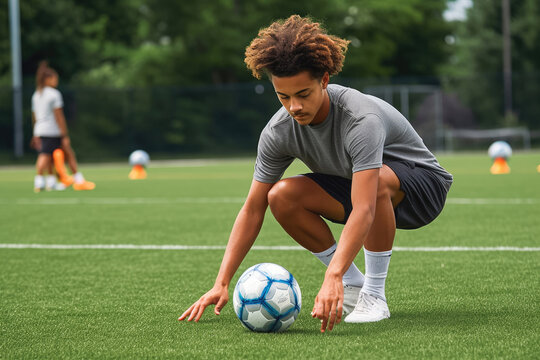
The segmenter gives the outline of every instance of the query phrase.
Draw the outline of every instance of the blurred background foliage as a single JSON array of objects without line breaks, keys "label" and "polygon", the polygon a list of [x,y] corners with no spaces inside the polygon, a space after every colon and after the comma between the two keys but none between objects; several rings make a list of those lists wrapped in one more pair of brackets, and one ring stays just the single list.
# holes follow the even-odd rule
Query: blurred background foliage
[{"label": "blurred background foliage", "polygon": [[[243,63],[244,49],[255,36],[260,28],[267,26],[274,20],[287,17],[291,14],[309,15],[323,23],[329,32],[352,40],[343,75],[355,77],[409,75],[436,75],[438,67],[446,61],[451,51],[443,39],[452,32],[452,26],[441,17],[446,7],[446,0],[356,0],[296,0],[210,0],[188,1],[166,0],[136,0],[96,1],[57,0],[50,2],[39,0],[26,0],[21,2],[21,15],[23,70],[30,82],[40,59],[49,59],[51,66],[59,70],[64,81],[72,84],[120,87],[125,86],[180,85],[227,83],[252,80]],[[6,6],[0,7],[0,16],[4,21],[0,70],[4,84],[9,83],[10,58],[7,16],[7,0],[3,0]]]},{"label": "blurred background foliage", "polygon": [[[532,129],[539,129],[540,103],[536,100],[540,94],[540,48],[537,44],[540,33],[540,3],[536,0],[511,0],[512,22],[511,26],[515,119],[505,118],[503,109],[501,0],[474,0],[463,20],[448,21],[443,15],[451,0],[209,0],[188,1],[168,0],[54,0],[23,0],[20,4],[24,88],[25,138],[31,137],[30,98],[34,88],[34,75],[39,61],[46,59],[60,74],[60,89],[65,99],[65,109],[75,148],[83,158],[123,156],[135,148],[145,148],[156,153],[179,154],[254,151],[260,130],[279,106],[268,81],[255,81],[243,63],[245,48],[261,28],[276,20],[293,14],[308,15],[323,23],[328,32],[351,40],[343,72],[333,81],[366,86],[377,84],[427,84],[443,87],[445,108],[451,106],[452,99],[464,112],[445,115],[445,126],[451,127],[460,121],[451,119],[467,114],[459,126],[487,128],[506,126],[526,126]],[[12,143],[11,67],[7,0],[0,0],[0,151],[10,151]],[[414,107],[417,111],[425,104],[420,100]]]}]

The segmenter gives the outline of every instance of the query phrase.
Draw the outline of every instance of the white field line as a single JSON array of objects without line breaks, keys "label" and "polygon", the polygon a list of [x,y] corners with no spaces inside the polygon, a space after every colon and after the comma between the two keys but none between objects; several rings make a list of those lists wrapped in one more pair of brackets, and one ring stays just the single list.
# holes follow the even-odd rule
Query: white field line
[{"label": "white field line", "polygon": [[[145,198],[141,197],[137,198],[105,197],[91,198],[85,198],[71,197],[69,198],[45,198],[41,199],[31,198],[21,198],[13,200],[5,199],[0,199],[0,204],[31,205],[76,205],[80,204],[95,205],[139,205],[162,204],[242,204],[246,199],[242,197],[188,197],[166,198]],[[458,205],[531,205],[540,204],[540,198],[447,198],[447,204]]]},{"label": "white field line", "polygon": [[540,204],[540,199],[532,198],[448,198],[446,202],[447,204],[462,205],[518,205],[525,204],[523,205],[532,204]]},{"label": "white field line", "polygon": [[[75,205],[79,204],[98,205],[134,205],[169,204],[221,204],[235,204],[244,202],[246,198],[236,197],[224,197],[220,198],[200,197],[184,197],[180,198],[53,198],[41,199],[21,198],[15,200],[15,204],[20,205]],[[6,202],[0,200],[0,203],[8,203]]]},{"label": "white field line", "polygon": [[[65,250],[77,250],[81,249],[102,250],[225,250],[225,245],[146,245],[124,244],[51,244],[28,244],[4,243],[0,245],[0,249],[42,249]],[[540,251],[540,247],[507,247],[503,246],[491,247],[470,247],[450,246],[444,247],[394,247],[392,251],[421,252],[492,252],[499,251],[522,252],[535,252]],[[253,246],[251,250],[297,251],[306,251],[300,246]]]},{"label": "white field line", "polygon": [[[181,159],[159,160],[151,160],[147,168],[154,168],[199,167],[209,166],[223,164],[248,164],[256,159],[249,157],[236,157],[234,158],[216,158],[194,159]],[[84,168],[125,168],[129,169],[129,165],[126,158],[126,162],[114,162],[92,163],[83,163]],[[36,165],[0,165],[0,170],[23,170],[34,169]]]}]

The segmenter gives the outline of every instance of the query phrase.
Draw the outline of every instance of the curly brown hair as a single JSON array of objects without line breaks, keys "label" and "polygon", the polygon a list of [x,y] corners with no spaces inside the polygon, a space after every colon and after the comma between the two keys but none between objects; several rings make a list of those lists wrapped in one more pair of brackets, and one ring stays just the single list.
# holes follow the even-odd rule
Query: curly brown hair
[{"label": "curly brown hair", "polygon": [[279,20],[273,23],[269,27],[261,29],[256,37],[246,49],[244,60],[254,77],[260,79],[264,73],[281,77],[293,76],[303,71],[310,71],[313,78],[322,78],[325,72],[334,75],[340,72],[342,68],[349,41],[326,33],[325,29],[318,23],[313,21],[309,18],[303,18],[298,15],[293,15],[285,20]]}]

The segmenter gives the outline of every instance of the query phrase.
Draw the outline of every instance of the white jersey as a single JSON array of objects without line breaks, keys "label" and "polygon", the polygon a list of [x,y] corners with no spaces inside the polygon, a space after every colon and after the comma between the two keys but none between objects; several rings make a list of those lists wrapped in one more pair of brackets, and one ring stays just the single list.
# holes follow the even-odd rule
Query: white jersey
[{"label": "white jersey", "polygon": [[35,91],[32,97],[32,111],[34,114],[36,120],[33,131],[34,136],[51,137],[61,137],[61,131],[56,121],[54,110],[63,107],[63,99],[61,94],[57,89],[50,87],[45,87],[40,91]]}]

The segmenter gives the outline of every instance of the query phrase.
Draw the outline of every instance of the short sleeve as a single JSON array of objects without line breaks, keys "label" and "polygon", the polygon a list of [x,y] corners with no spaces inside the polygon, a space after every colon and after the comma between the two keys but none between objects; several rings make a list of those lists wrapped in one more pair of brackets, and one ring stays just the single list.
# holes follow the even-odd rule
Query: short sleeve
[{"label": "short sleeve", "polygon": [[274,183],[280,180],[285,171],[295,158],[285,153],[283,148],[276,140],[270,127],[266,127],[261,134],[258,145],[257,156],[254,171],[254,179],[264,183]]},{"label": "short sleeve", "polygon": [[383,124],[380,118],[374,114],[368,114],[354,122],[348,131],[345,138],[345,145],[351,159],[353,172],[382,167],[383,152],[386,136],[386,132]]},{"label": "short sleeve", "polygon": [[63,98],[60,92],[56,90],[53,94],[54,94],[52,100],[52,108],[55,109],[62,108],[63,106]]}]

